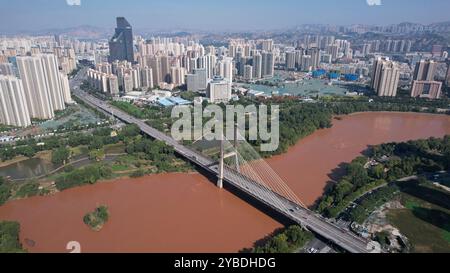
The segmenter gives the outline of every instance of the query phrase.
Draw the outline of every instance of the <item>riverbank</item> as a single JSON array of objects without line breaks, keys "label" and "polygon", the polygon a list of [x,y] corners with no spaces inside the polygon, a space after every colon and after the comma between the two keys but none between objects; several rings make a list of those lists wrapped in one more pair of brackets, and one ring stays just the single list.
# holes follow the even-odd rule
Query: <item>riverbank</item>
[{"label": "riverbank", "polygon": [[[24,244],[26,238],[36,241],[36,247],[28,247],[30,252],[65,252],[65,244],[70,240],[78,240],[82,244],[83,252],[237,252],[244,248],[252,248],[255,242],[269,235],[281,225],[265,214],[227,191],[217,189],[214,184],[201,175],[196,173],[154,174],[136,179],[123,178],[107,183],[99,183],[71,189],[49,196],[12,201],[0,207],[0,220],[16,220],[22,224],[21,239]],[[433,136],[440,137],[450,133],[450,116],[412,113],[365,113],[344,116],[341,120],[333,120],[333,127],[317,131],[301,140],[285,154],[269,158],[268,163],[302,200],[310,206],[323,195],[324,188],[338,180],[341,162],[349,162],[366,150],[368,146],[387,142],[426,138]],[[99,204],[105,204],[110,208],[112,217],[99,233],[92,232],[81,220],[86,211],[92,211]],[[54,234],[54,230],[61,230],[65,232]]]},{"label": "riverbank", "polygon": [[32,158],[45,160],[49,162],[51,161],[51,151],[43,151],[36,153],[36,155],[30,158],[28,157],[22,156],[18,156],[13,159],[4,161],[0,161],[0,168],[9,166],[10,165],[17,163],[19,163]]}]

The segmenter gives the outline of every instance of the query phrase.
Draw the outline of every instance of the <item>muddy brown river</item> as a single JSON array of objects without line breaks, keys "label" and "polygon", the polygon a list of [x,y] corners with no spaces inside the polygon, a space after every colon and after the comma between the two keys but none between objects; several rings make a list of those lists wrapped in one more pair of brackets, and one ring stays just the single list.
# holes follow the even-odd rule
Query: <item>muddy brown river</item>
[{"label": "muddy brown river", "polygon": [[[36,197],[10,202],[0,207],[0,220],[15,220],[21,223],[21,240],[29,252],[69,252],[66,248],[67,242],[74,241],[81,243],[81,252],[236,252],[245,247],[251,247],[254,242],[269,234],[282,225],[227,191],[218,189],[200,174],[168,174],[154,175],[136,179],[125,179],[72,189],[48,197]],[[318,131],[302,140],[285,154],[269,159],[268,162],[306,204],[311,206],[322,194],[324,189],[334,176],[340,174],[335,170],[341,163],[351,161],[370,145],[394,141],[401,141],[431,137],[441,137],[450,133],[450,116],[409,113],[361,113],[343,117],[340,121],[335,119],[333,128]],[[83,222],[82,217],[99,205],[107,205],[112,216],[100,232],[91,231]]]}]

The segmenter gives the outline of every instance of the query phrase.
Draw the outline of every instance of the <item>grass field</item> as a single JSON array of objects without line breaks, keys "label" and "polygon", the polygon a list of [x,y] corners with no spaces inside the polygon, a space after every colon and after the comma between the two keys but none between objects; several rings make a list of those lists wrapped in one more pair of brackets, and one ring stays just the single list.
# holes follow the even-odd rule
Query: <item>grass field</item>
[{"label": "grass field", "polygon": [[442,207],[405,193],[401,193],[401,201],[405,208],[406,209],[400,209],[390,210],[388,214],[388,218],[391,223],[399,229],[401,233],[407,236],[412,246],[412,252],[433,253],[450,253],[450,211]]}]

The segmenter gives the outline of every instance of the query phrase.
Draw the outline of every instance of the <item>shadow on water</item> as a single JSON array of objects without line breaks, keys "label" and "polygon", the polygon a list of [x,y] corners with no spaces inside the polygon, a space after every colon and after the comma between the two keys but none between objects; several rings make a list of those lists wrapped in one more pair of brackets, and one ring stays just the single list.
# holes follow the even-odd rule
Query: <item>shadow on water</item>
[{"label": "shadow on water", "polygon": [[[272,238],[280,234],[284,231],[284,228],[278,228],[270,234],[265,237],[254,242],[252,246],[254,248],[265,246]],[[245,248],[241,250],[240,249],[239,253],[251,253],[253,249],[249,248]]]},{"label": "shadow on water", "polygon": [[[236,188],[228,183],[224,182],[224,189],[225,189],[234,195],[243,200],[247,203],[251,205],[265,214],[278,222],[286,226],[290,225],[295,224],[293,221],[286,217],[282,214],[267,206],[263,204],[258,200]],[[210,183],[217,185],[217,176],[202,168],[197,166],[193,165],[196,171],[208,179]]]},{"label": "shadow on water", "polygon": [[335,184],[346,174],[346,171],[348,163],[341,163],[328,174],[327,175],[330,180],[327,181],[322,191],[323,191],[323,195],[315,200],[315,202],[308,208],[312,210],[316,208],[320,203],[323,200],[324,196],[330,192]]}]

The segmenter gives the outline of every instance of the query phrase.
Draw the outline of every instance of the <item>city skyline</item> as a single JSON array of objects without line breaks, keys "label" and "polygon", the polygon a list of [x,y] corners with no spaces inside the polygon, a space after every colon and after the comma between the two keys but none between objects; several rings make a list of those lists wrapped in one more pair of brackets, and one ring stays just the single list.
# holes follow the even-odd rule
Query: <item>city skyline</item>
[{"label": "city skyline", "polygon": [[[135,0],[132,6],[121,0],[104,1],[98,0],[71,1],[65,0],[54,1],[44,0],[30,1],[24,0],[10,1],[0,0],[3,8],[0,12],[0,33],[7,34],[24,31],[40,31],[48,29],[77,27],[83,25],[90,25],[98,27],[114,27],[111,17],[124,16],[133,19],[129,22],[137,29],[167,30],[176,29],[230,31],[271,30],[292,27],[304,24],[320,24],[343,25],[359,24],[386,25],[407,22],[426,24],[441,22],[450,20],[445,12],[450,9],[450,3],[438,0],[391,0],[375,1],[361,0],[341,1],[333,0],[311,1],[298,1],[286,0],[282,2],[269,0],[258,1],[258,5],[253,1],[240,1],[232,0],[224,2],[198,0],[194,1],[149,1]],[[230,14],[234,16],[230,21]]]}]

